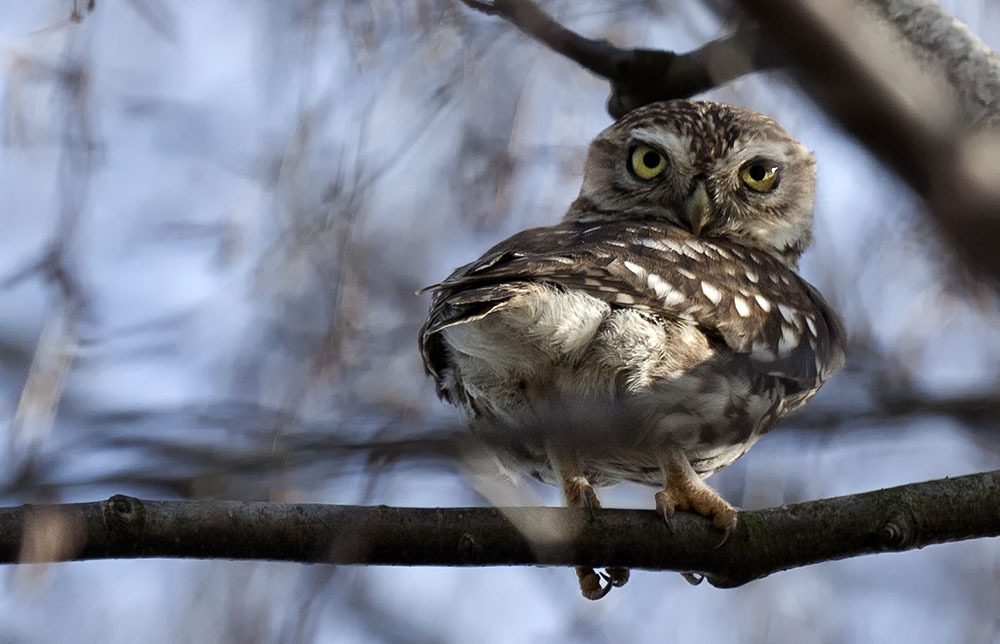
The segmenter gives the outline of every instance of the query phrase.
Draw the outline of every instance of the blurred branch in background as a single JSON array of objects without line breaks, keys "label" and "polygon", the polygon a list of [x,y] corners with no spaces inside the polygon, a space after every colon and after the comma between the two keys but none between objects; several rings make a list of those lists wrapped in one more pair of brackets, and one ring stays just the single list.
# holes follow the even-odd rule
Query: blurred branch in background
[{"label": "blurred branch in background", "polygon": [[[669,531],[655,511],[598,509],[592,518],[586,510],[546,508],[405,508],[212,501],[146,501],[119,495],[104,502],[0,508],[0,563],[32,563],[110,558],[163,557],[282,560],[304,563],[464,566],[505,565],[612,566],[702,573],[714,586],[733,587],[790,568],[871,553],[914,549],[937,543],[1000,535],[1000,471],[914,484],[867,493],[741,513],[739,525],[723,544],[709,519],[684,512],[673,517]],[[59,539],[49,539],[57,524]]]},{"label": "blurred branch in background", "polygon": [[[38,458],[38,448],[50,431],[60,404],[66,382],[77,355],[82,326],[88,313],[87,296],[75,265],[75,238],[83,215],[87,210],[92,179],[99,142],[94,132],[89,61],[89,41],[75,38],[69,42],[61,62],[53,65],[25,56],[16,66],[14,94],[25,90],[26,84],[51,85],[56,89],[62,117],[58,163],[53,191],[59,195],[57,220],[39,257],[0,281],[0,292],[10,289],[31,278],[40,277],[49,292],[49,309],[46,321],[36,344],[8,437],[8,461],[21,479],[29,478]],[[8,143],[24,146],[23,133],[16,127],[7,131]]]}]

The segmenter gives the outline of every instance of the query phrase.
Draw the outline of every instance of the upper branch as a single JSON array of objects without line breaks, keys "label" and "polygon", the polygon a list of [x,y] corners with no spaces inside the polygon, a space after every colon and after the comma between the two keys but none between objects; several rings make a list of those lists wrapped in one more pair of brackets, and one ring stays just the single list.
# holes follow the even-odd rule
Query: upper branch
[{"label": "upper branch", "polygon": [[0,562],[33,562],[135,557],[165,557],[280,560],[306,563],[472,566],[496,565],[623,566],[634,568],[701,572],[716,586],[737,586],[785,569],[881,551],[901,551],[949,541],[1000,535],[1000,471],[925,482],[879,491],[741,513],[736,530],[720,548],[719,534],[704,517],[679,512],[668,531],[655,511],[598,509],[592,519],[586,510],[551,508],[466,508],[432,509],[219,501],[145,501],[118,495],[104,502],[0,508]]},{"label": "upper branch", "polygon": [[531,0],[495,0],[491,3],[474,0],[460,0],[466,5],[487,14],[502,16],[523,32],[610,82],[612,91],[608,101],[608,111],[615,118],[643,105],[658,101],[688,97],[708,90],[749,72],[778,66],[782,63],[775,50],[759,37],[757,27],[748,27],[686,53],[647,49],[625,49],[617,47],[605,40],[589,39],[562,26]]}]

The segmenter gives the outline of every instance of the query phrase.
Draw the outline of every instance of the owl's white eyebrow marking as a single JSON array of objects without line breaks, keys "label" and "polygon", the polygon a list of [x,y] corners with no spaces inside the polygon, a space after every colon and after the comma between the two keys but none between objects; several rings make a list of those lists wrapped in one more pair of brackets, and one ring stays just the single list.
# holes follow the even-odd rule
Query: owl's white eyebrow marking
[{"label": "owl's white eyebrow marking", "polygon": [[741,317],[750,317],[750,309],[748,304],[742,297],[738,296],[734,296],[733,300],[736,309],[738,313]]},{"label": "owl's white eyebrow marking", "polygon": [[754,298],[758,305],[766,312],[770,312],[771,308],[771,304],[769,300],[759,294],[755,294]]},{"label": "owl's white eyebrow marking", "polygon": [[755,271],[747,270],[745,272],[746,276],[750,281],[754,283],[758,283],[759,279],[759,275]]},{"label": "owl's white eyebrow marking", "polygon": [[660,127],[634,128],[629,133],[634,142],[651,146],[659,149],[674,161],[686,157],[690,148],[690,137],[676,134],[665,130]]},{"label": "owl's white eyebrow marking", "polygon": [[722,293],[713,285],[708,282],[702,281],[701,284],[701,289],[705,296],[714,304],[718,305],[722,299]]}]

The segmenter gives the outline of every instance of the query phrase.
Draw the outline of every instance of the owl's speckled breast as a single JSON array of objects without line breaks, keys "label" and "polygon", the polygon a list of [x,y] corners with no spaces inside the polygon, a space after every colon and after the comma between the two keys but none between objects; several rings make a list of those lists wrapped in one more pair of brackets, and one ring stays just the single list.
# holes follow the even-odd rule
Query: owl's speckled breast
[{"label": "owl's speckled breast", "polygon": [[613,307],[585,293],[543,285],[527,286],[502,309],[480,320],[443,330],[454,364],[447,386],[472,428],[496,448],[508,467],[527,470],[548,483],[556,480],[547,456],[551,441],[571,439],[587,477],[599,485],[624,480],[656,483],[663,479],[658,456],[667,445],[684,449],[697,473],[707,475],[737,459],[776,419],[781,397],[772,380],[753,373],[748,361],[722,346],[714,346],[693,321],[667,320],[638,311]]}]

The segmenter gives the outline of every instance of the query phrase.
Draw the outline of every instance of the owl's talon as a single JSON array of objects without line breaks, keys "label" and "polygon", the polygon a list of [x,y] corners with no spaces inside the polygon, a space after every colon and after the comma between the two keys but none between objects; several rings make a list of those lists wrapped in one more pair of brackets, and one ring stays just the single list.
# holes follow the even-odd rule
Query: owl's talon
[{"label": "owl's talon", "polygon": [[702,583],[705,579],[704,575],[699,574],[691,572],[680,572],[681,576],[691,585],[696,586]]},{"label": "owl's talon", "polygon": [[[576,570],[582,595],[589,600],[598,600],[606,596],[611,590],[613,586],[612,580],[606,575],[602,573],[600,576],[592,569],[583,567],[577,567]],[[602,587],[602,577],[605,583]]]},{"label": "owl's talon", "polygon": [[630,571],[628,568],[620,567],[610,567],[606,569],[606,575],[603,575],[607,581],[609,581],[612,586],[621,587],[627,583],[630,577]]},{"label": "owl's talon", "polygon": [[655,494],[656,504],[656,511],[662,519],[665,526],[672,535],[674,531],[671,523],[671,519],[674,513],[674,509],[670,505],[665,491],[660,491]]},{"label": "owl's talon", "polygon": [[583,487],[581,491],[584,505],[589,513],[591,521],[596,520],[596,509],[601,507],[593,488],[589,484],[585,487]]},{"label": "owl's talon", "polygon": [[[735,530],[737,522],[736,512],[733,509],[733,515],[731,521],[726,524],[723,528],[724,532],[723,538],[721,540],[713,549],[719,549],[726,543]],[[718,519],[718,514],[716,518]]]},{"label": "owl's talon", "polygon": [[691,510],[711,519],[714,527],[724,531],[723,539],[713,548],[718,548],[724,545],[736,528],[738,517],[738,511],[703,482],[701,478],[695,473],[684,454],[674,452],[668,454],[664,468],[667,475],[667,486],[655,494],[657,511],[663,516],[665,521],[678,510],[684,511]]}]

